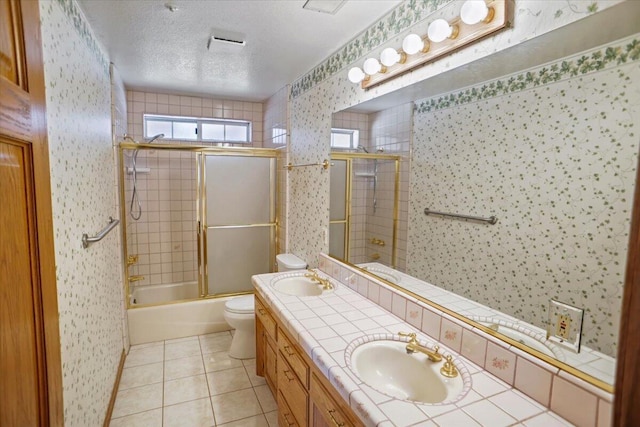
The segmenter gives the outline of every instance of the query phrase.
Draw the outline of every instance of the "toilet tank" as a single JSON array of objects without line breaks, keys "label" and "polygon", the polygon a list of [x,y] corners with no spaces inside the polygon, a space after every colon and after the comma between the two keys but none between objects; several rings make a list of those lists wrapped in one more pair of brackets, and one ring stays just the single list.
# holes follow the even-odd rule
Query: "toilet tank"
[{"label": "toilet tank", "polygon": [[305,269],[307,267],[307,263],[298,257],[292,254],[278,254],[276,257],[278,272],[297,270]]}]

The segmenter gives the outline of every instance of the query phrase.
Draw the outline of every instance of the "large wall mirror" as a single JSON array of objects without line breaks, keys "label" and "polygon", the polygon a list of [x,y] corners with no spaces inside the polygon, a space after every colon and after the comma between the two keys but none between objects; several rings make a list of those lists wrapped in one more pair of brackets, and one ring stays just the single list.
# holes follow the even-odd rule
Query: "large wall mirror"
[{"label": "large wall mirror", "polygon": [[[486,91],[486,96],[474,101],[440,103],[428,93],[413,89],[383,97],[333,114],[332,151],[334,162],[353,156],[358,162],[340,164],[331,177],[331,213],[330,254],[362,268],[514,340],[583,373],[585,379],[606,390],[613,391],[620,313],[639,143],[637,128],[640,118],[640,93],[631,84],[640,80],[640,65],[622,61],[593,72],[575,72],[519,90],[488,91],[486,87],[500,87],[541,73],[577,63],[572,55],[600,44],[579,45],[531,63],[531,49],[562,44],[557,37],[587,33],[599,23],[588,20],[610,18],[593,16],[574,26],[490,58],[491,65],[451,71],[430,83],[432,95],[463,90]],[[630,23],[623,33],[610,34],[609,42],[640,32],[639,23]],[[476,216],[479,220],[425,214],[425,208],[438,212]],[[584,312],[579,350],[573,332],[580,321],[580,309]],[[601,50],[604,56],[616,49],[612,43]],[[547,339],[548,331],[565,339]],[[496,217],[496,223],[482,219]]]}]

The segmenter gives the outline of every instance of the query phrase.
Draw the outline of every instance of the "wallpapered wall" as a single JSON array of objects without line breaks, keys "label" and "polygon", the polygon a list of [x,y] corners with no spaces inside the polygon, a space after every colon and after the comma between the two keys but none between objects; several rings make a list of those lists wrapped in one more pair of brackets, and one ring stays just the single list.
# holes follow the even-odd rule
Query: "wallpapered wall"
[{"label": "wallpapered wall", "polygon": [[[585,345],[615,357],[638,147],[637,125],[640,121],[640,93],[636,83],[640,78],[640,46],[637,40],[627,39],[589,53],[491,82],[485,82],[461,92],[418,102],[414,128],[414,143],[411,179],[409,273],[540,327],[547,326],[549,299],[554,298],[586,309],[583,337]],[[423,215],[425,206],[439,211],[498,217],[498,223],[494,226]],[[546,80],[538,78],[549,74],[549,70],[558,70]],[[509,82],[529,82],[524,85],[510,86]],[[490,86],[504,89],[490,91]]]},{"label": "wallpapered wall", "polygon": [[54,225],[63,382],[65,426],[97,426],[103,423],[122,350],[120,240],[118,229],[87,249],[82,249],[81,233],[95,234],[105,226],[110,216],[118,218],[114,188],[114,160],[112,151],[109,64],[76,3],[71,0],[40,1],[45,77]]}]

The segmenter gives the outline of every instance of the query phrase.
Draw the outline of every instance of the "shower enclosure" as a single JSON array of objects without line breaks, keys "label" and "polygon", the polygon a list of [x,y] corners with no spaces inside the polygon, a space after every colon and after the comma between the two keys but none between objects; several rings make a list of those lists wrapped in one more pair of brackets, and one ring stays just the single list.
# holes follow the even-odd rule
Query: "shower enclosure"
[{"label": "shower enclosure", "polygon": [[397,262],[400,156],[374,153],[331,153],[330,186],[330,207],[329,254],[354,264],[376,261],[395,268]]},{"label": "shower enclosure", "polygon": [[[166,143],[138,144],[124,142],[120,144],[121,184],[121,203],[126,269],[126,289],[130,308],[190,300],[236,295],[252,292],[250,276],[271,271],[275,261],[276,219],[276,151],[268,149],[197,146]],[[136,178],[136,196],[140,202],[132,204],[134,174]],[[130,215],[131,205],[136,209],[137,221]],[[135,171],[132,161],[137,149]]]}]

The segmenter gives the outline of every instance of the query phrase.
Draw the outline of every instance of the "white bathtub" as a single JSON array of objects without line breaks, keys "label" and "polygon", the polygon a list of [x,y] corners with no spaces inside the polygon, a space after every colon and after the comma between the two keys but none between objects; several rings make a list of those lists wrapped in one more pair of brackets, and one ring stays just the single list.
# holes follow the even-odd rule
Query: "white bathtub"
[{"label": "white bathtub", "polygon": [[154,285],[135,287],[131,296],[131,305],[136,304],[140,305],[153,304],[157,304],[181,300],[192,299],[197,299],[199,295],[198,282],[186,282],[182,283]]},{"label": "white bathtub", "polygon": [[[223,315],[225,303],[230,298],[211,298],[184,302],[172,303],[150,307],[135,307],[127,310],[130,344],[133,345],[157,341],[230,330],[230,326],[226,322]],[[176,285],[154,285],[142,287],[135,290],[133,296],[139,304],[150,304],[167,301],[167,295],[172,295],[168,300],[175,300],[174,296],[188,291],[189,286],[178,286],[183,284]],[[195,289],[195,299],[198,295],[197,283]]]}]

